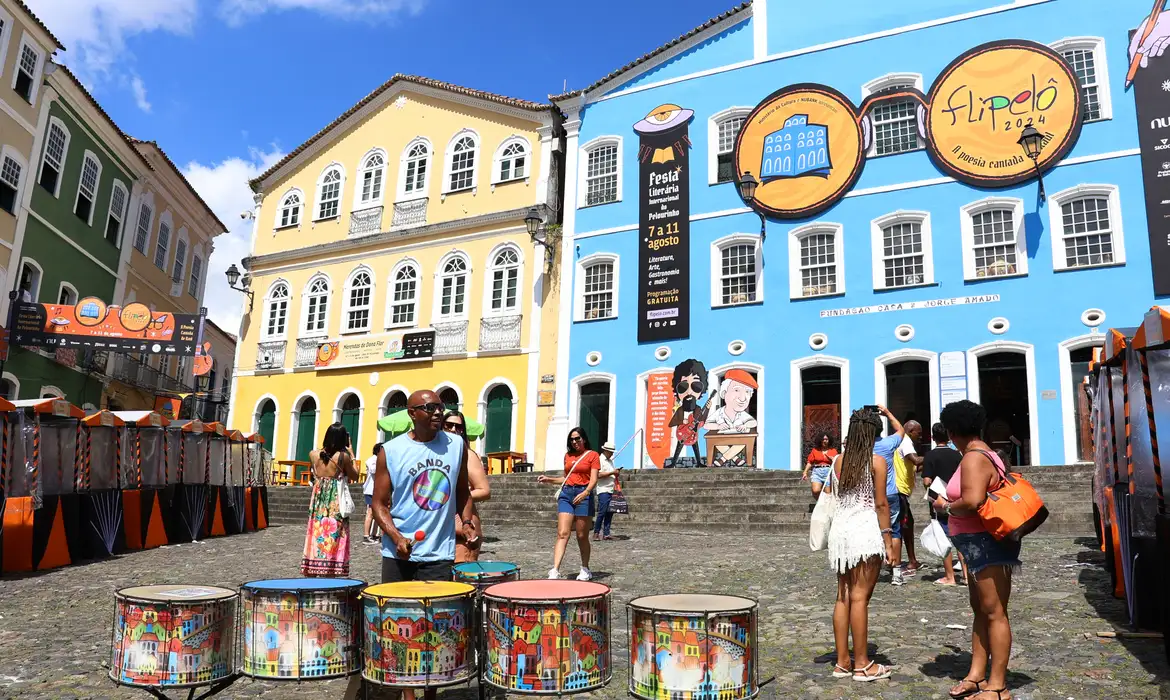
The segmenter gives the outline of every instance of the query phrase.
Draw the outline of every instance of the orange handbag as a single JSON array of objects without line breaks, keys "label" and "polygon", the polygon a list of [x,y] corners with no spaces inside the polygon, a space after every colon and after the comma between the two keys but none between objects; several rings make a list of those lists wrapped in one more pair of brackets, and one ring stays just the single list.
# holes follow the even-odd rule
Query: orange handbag
[{"label": "orange handbag", "polygon": [[997,540],[1018,541],[1038,528],[1050,514],[1041,497],[1031,483],[1018,473],[1008,473],[996,455],[981,451],[994,465],[1001,477],[1000,484],[994,489],[988,491],[985,501],[979,506],[978,513],[985,529]]}]

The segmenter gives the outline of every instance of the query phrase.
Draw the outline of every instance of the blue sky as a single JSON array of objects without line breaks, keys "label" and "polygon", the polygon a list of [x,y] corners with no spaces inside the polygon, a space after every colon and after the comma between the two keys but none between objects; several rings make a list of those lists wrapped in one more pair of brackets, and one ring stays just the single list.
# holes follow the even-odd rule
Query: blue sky
[{"label": "blue sky", "polygon": [[227,289],[222,270],[248,253],[251,228],[238,214],[252,205],[246,183],[397,72],[417,74],[515,97],[544,101],[548,94],[581,87],[732,7],[736,0],[673,0],[655,3],[603,0],[582,3],[512,0],[24,0],[68,48],[57,57],[74,71],[124,130],[137,138],[157,140],[232,231],[218,238],[210,264],[207,301],[212,319],[233,333],[239,326],[239,296]]}]

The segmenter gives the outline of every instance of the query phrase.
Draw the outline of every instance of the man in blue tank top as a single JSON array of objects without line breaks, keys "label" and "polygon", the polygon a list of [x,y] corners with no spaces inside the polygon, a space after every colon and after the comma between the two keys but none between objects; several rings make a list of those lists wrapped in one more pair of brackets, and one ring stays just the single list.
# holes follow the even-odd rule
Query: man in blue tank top
[{"label": "man in blue tank top", "polygon": [[382,583],[421,580],[451,581],[455,553],[455,513],[460,513],[469,539],[475,538],[471,525],[472,504],[466,470],[467,446],[462,437],[441,430],[444,407],[434,391],[422,390],[411,394],[407,407],[413,426],[411,430],[385,443],[376,465],[372,508],[374,517],[382,531]]}]

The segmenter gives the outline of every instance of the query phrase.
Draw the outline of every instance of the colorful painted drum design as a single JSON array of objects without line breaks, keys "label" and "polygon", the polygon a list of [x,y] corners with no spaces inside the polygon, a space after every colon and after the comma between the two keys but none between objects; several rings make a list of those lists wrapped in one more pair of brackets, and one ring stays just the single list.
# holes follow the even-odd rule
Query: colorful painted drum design
[{"label": "colorful painted drum design", "polygon": [[606,685],[611,677],[609,626],[609,587],[602,584],[567,580],[532,580],[501,583],[486,589],[483,595],[487,612],[485,680],[492,685],[511,692],[552,695],[590,691]]},{"label": "colorful painted drum design", "polygon": [[467,562],[454,565],[453,576],[454,581],[473,585],[481,592],[494,584],[518,580],[520,576],[520,569],[518,565],[507,562],[492,562]]},{"label": "colorful painted drum design", "polygon": [[759,689],[756,654],[757,624],[757,603],[751,599],[733,596],[676,594],[648,596],[635,599],[628,604],[630,634],[629,693],[634,697],[651,700],[685,697],[691,700],[741,700],[758,697]]},{"label": "colorful painted drum design", "polygon": [[475,615],[475,588],[467,584],[451,582],[416,581],[373,585],[362,591],[364,630],[364,655],[363,678],[374,683],[398,687],[439,687],[467,682],[477,674],[471,649]]},{"label": "colorful painted drum design", "polygon": [[358,673],[361,662],[360,632],[361,626],[359,593],[366,583],[356,579],[297,578],[263,580],[246,583],[241,588],[243,662],[241,672],[253,678],[300,680],[330,678]]},{"label": "colorful painted drum design", "polygon": [[112,656],[109,677],[119,684],[147,687],[180,687],[209,685],[232,675],[236,672],[235,629],[238,597],[236,592],[225,588],[204,586],[158,585],[126,588],[116,592],[112,642]]}]

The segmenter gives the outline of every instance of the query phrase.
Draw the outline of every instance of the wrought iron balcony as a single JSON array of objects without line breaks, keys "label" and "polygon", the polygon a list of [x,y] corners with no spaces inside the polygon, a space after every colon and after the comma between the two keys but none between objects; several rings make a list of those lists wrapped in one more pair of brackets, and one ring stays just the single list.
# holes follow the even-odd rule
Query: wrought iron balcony
[{"label": "wrought iron balcony", "polygon": [[321,338],[298,338],[296,342],[296,347],[294,361],[294,368],[314,367],[318,348],[321,342]]},{"label": "wrought iron balcony", "polygon": [[381,223],[384,206],[377,206],[351,212],[350,220],[349,235],[359,235],[377,233],[381,230]]},{"label": "wrought iron balcony", "polygon": [[522,315],[517,314],[508,316],[496,317],[485,317],[481,321],[479,351],[493,351],[519,349],[521,338]]},{"label": "wrought iron balcony", "polygon": [[392,228],[398,228],[426,224],[426,213],[429,199],[425,197],[408,201],[395,203],[392,221]]},{"label": "wrought iron balcony", "polygon": [[117,354],[114,365],[114,378],[122,382],[148,391],[179,392],[188,392],[193,390],[194,377],[178,379],[150,366],[128,354]]},{"label": "wrought iron balcony", "polygon": [[459,354],[467,352],[467,336],[468,320],[433,323],[436,335],[434,354],[439,355]]},{"label": "wrought iron balcony", "polygon": [[109,352],[87,348],[73,349],[65,348],[57,348],[53,354],[54,360],[59,364],[92,373],[105,375],[107,371]]},{"label": "wrought iron balcony", "polygon": [[286,341],[276,341],[262,342],[258,344],[258,349],[255,369],[260,370],[270,370],[283,368],[285,360]]}]

